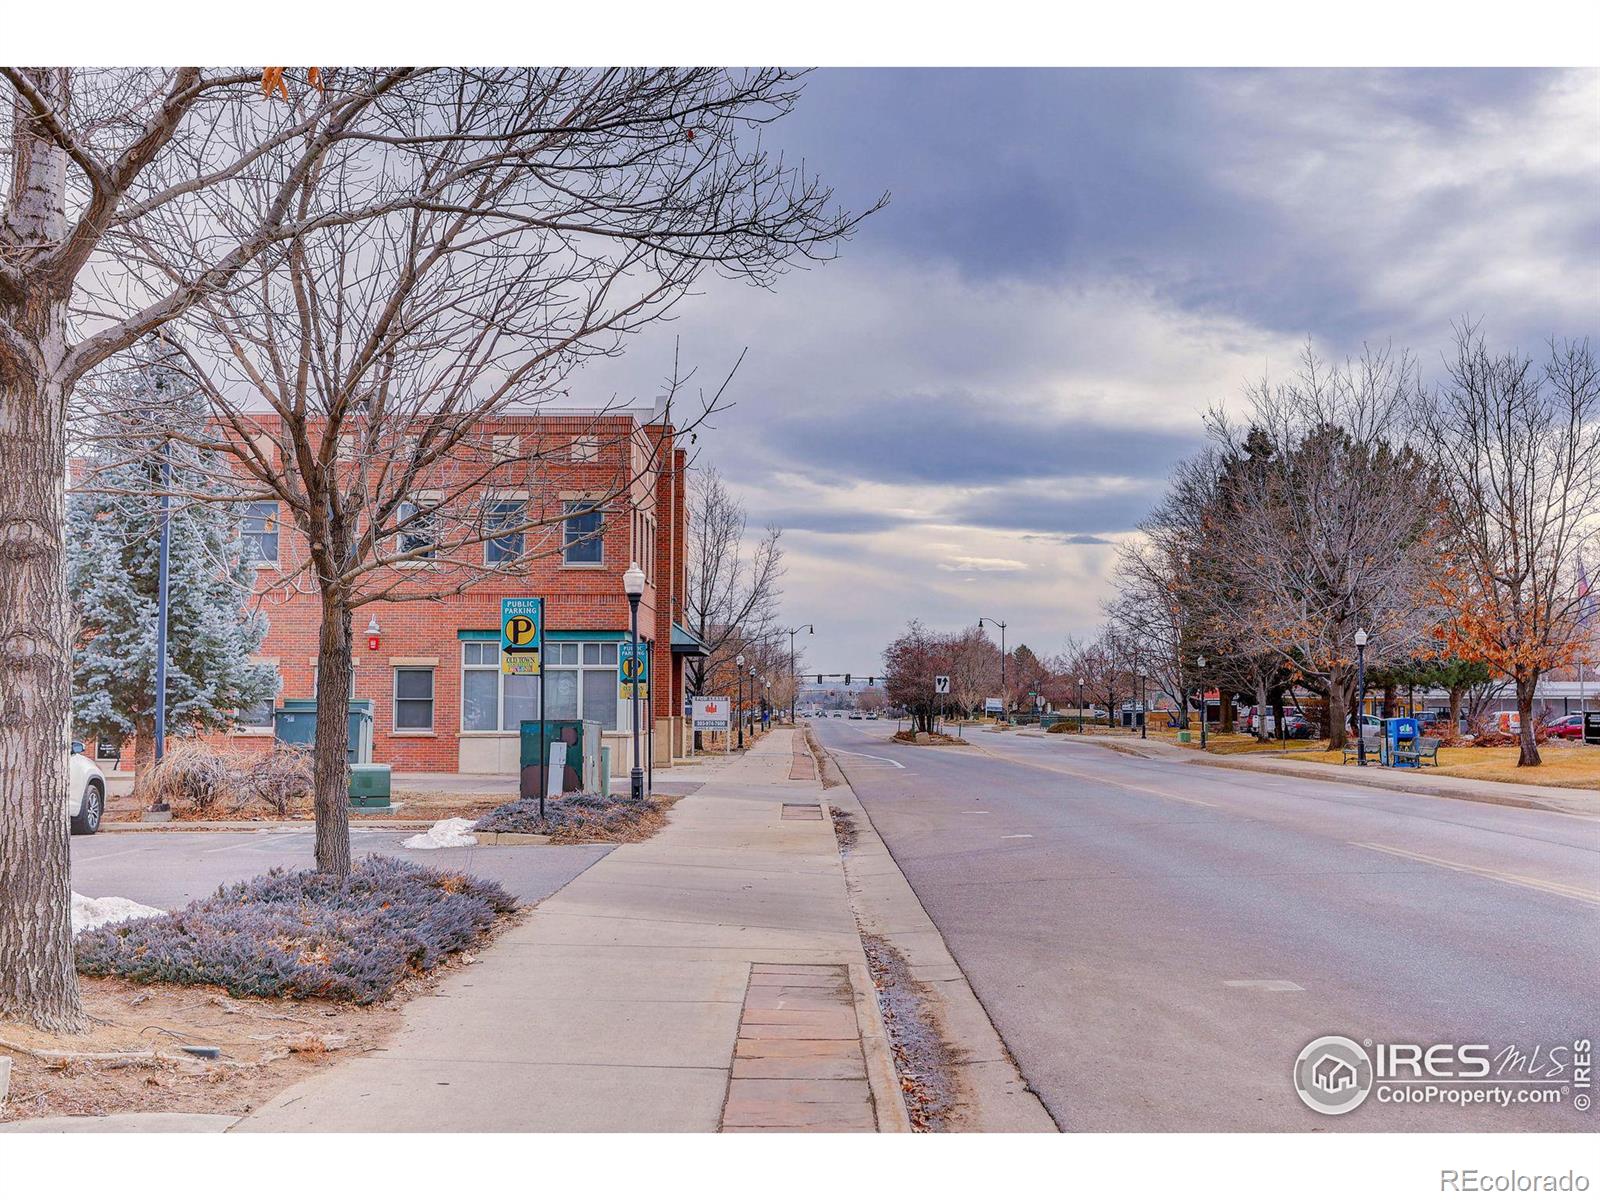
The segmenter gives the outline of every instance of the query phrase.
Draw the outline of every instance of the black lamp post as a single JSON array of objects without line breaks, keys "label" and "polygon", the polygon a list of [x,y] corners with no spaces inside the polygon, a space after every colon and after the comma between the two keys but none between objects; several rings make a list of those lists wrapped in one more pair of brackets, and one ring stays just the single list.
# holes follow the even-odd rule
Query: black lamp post
[{"label": "black lamp post", "polygon": [[1363,767],[1367,765],[1365,751],[1364,729],[1362,722],[1365,689],[1364,680],[1364,653],[1370,637],[1364,628],[1359,628],[1354,636],[1358,657],[1358,684],[1356,702],[1356,729],[1358,741],[1357,754],[1358,766]]},{"label": "black lamp post", "polygon": [[1199,676],[1197,680],[1199,696],[1199,711],[1201,731],[1201,748],[1205,749],[1207,745],[1208,715],[1208,707],[1206,693],[1206,687],[1203,677],[1203,671],[1207,661],[1203,654],[1197,657],[1197,666],[1199,670]]},{"label": "black lamp post", "polygon": [[1140,734],[1141,740],[1147,740],[1148,714],[1146,699],[1146,692],[1147,678],[1142,672],[1139,677],[1140,685],[1140,706],[1139,717],[1141,730]]},{"label": "black lamp post", "polygon": [[1077,681],[1078,685],[1078,723],[1080,735],[1084,733],[1084,696],[1085,680],[1081,676]]},{"label": "black lamp post", "polygon": [[[752,707],[757,704],[756,679],[757,675],[757,670],[753,664],[749,670],[749,684],[748,693],[749,703]],[[754,732],[754,724],[752,720],[750,730],[752,737]]]},{"label": "black lamp post", "polygon": [[[633,763],[630,775],[630,794],[634,802],[643,802],[645,794],[644,775],[641,760],[639,682],[636,670],[631,692]],[[623,584],[630,606],[630,653],[637,658],[639,654],[638,611],[645,584],[645,574],[635,561],[623,574]]]},{"label": "black lamp post", "polygon": [[795,635],[802,631],[815,635],[814,625],[808,624],[787,631],[790,641],[790,654],[789,659],[791,686],[791,725],[796,723],[796,705],[798,690],[798,681],[795,671]]},{"label": "black lamp post", "polygon": [[736,673],[738,694],[738,700],[736,710],[736,721],[738,725],[738,748],[742,750],[745,746],[744,735],[744,676],[743,667],[746,659],[742,653],[735,656],[735,661],[737,669]]},{"label": "black lamp post", "polygon": [[981,630],[987,623],[996,625],[1000,630],[1001,678],[1001,692],[1002,710],[1001,717],[1003,721],[1007,719],[1008,709],[1006,693],[1007,665],[1006,638],[1007,622],[981,616],[978,623]]}]

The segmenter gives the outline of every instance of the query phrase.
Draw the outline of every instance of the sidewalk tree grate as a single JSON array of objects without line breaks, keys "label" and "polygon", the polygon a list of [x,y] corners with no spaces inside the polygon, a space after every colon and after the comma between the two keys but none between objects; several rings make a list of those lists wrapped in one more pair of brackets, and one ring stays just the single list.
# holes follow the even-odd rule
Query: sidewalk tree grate
[{"label": "sidewalk tree grate", "polygon": [[820,804],[783,803],[782,807],[781,818],[787,820],[822,820],[822,813]]}]

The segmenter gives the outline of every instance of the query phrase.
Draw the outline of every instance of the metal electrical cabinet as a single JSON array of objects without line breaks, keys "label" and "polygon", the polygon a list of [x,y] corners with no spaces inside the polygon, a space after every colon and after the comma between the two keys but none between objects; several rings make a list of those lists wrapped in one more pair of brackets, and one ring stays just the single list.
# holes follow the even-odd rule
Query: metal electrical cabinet
[{"label": "metal electrical cabinet", "polygon": [[[525,798],[562,795],[572,792],[602,792],[610,784],[601,780],[600,726],[597,721],[576,719],[523,720],[520,725],[520,742],[521,796]],[[552,779],[551,764],[560,763],[560,777]]]},{"label": "metal electrical cabinet", "polygon": [[[347,760],[350,765],[350,804],[358,808],[389,808],[392,794],[389,765],[373,763],[373,700],[351,699],[348,708],[348,745]],[[314,699],[285,699],[283,706],[274,711],[274,731],[276,739],[285,744],[311,748],[315,742],[318,706]]]}]

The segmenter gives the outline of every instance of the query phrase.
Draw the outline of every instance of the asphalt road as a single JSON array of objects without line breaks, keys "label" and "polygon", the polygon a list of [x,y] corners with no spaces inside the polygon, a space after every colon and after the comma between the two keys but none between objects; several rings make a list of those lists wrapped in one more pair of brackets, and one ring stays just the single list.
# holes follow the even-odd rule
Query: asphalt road
[{"label": "asphalt road", "polygon": [[1310,1039],[1339,1033],[1359,1042],[1481,1043],[1525,1052],[1600,1034],[1600,821],[1557,814],[1136,758],[1065,738],[975,733],[973,750],[890,743],[893,722],[813,721],[1029,1080],[1063,1129],[1107,1131],[1309,1130],[1595,1130],[1596,1111],[1578,1112],[1570,1090],[1560,1104],[1493,1106],[1367,1101],[1343,1117],[1319,1116],[1301,1103],[1290,1081],[1294,1060]]},{"label": "asphalt road", "polygon": [[[215,891],[218,886],[256,876],[274,867],[307,868],[314,865],[313,833],[309,830],[286,832],[102,832],[91,837],[72,837],[72,890],[90,897],[119,896],[164,909],[173,909]],[[534,903],[554,893],[609,852],[609,846],[499,846],[420,851],[405,850],[400,844],[419,830],[387,831],[352,828],[352,855],[383,854],[440,867],[457,868],[498,882],[524,903]]]}]

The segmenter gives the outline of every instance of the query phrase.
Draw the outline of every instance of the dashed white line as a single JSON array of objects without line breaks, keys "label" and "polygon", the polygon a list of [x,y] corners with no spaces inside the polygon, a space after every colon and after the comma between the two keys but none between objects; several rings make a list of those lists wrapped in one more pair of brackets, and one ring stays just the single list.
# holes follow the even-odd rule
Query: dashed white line
[{"label": "dashed white line", "polygon": [[1014,834],[1012,835],[1002,835],[1002,840],[1025,839],[1031,839],[1035,835],[1027,834]]},{"label": "dashed white line", "polygon": [[1279,979],[1263,979],[1259,980],[1223,980],[1224,987],[1275,992],[1305,991],[1303,987],[1287,980]]}]

